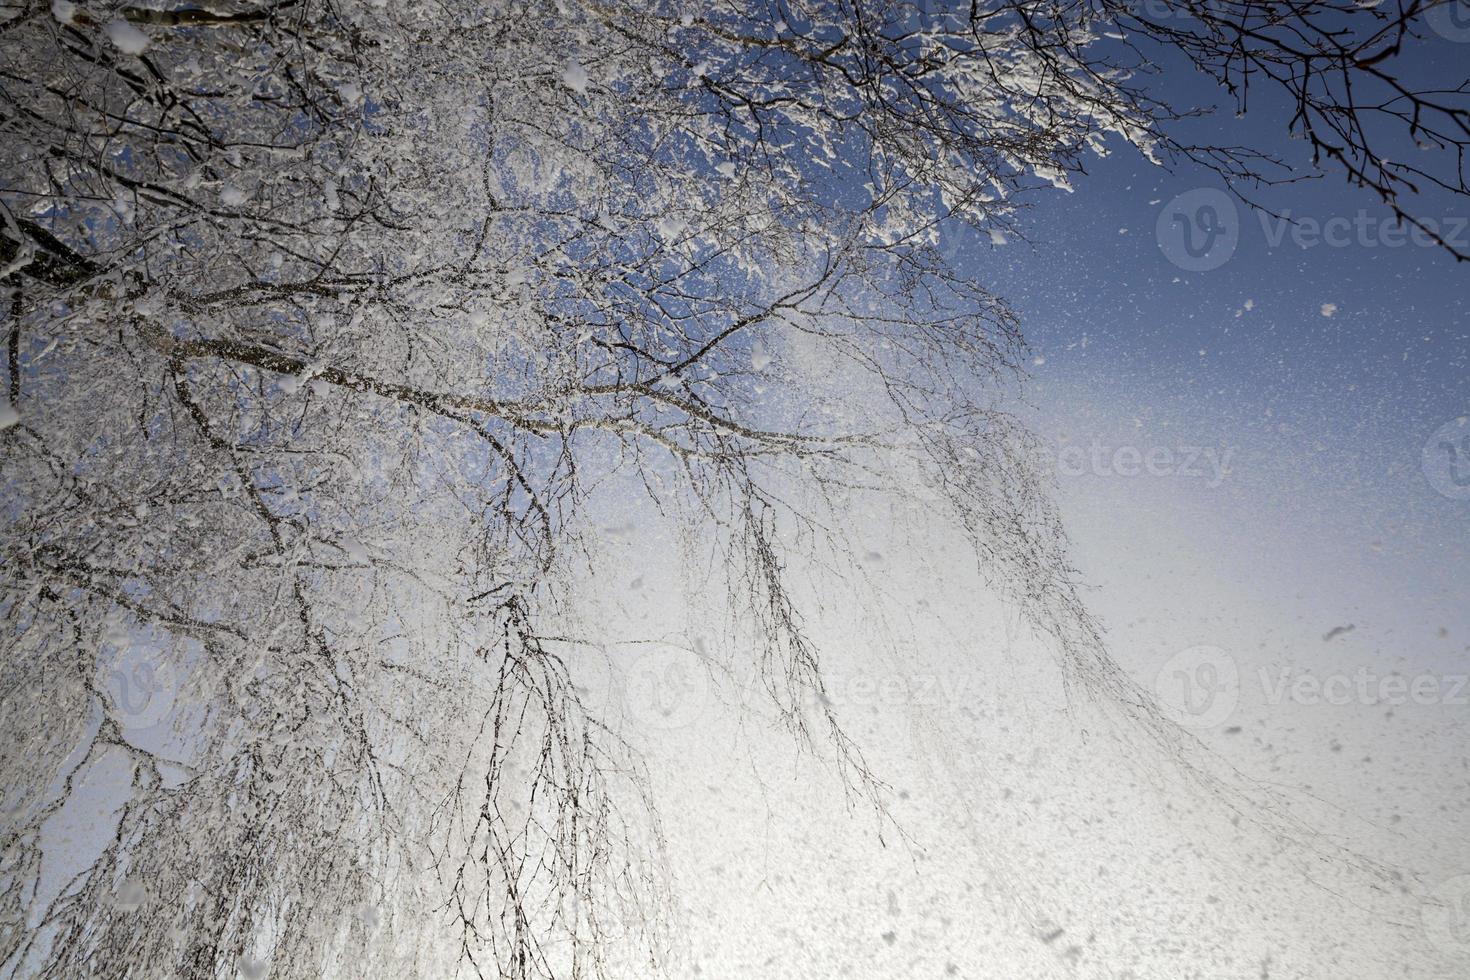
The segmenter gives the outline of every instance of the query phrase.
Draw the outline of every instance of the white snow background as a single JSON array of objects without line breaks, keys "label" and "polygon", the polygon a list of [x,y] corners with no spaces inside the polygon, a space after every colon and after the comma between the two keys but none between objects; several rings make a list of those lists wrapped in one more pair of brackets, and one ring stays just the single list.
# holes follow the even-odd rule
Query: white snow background
[{"label": "white snow background", "polygon": [[[872,499],[845,518],[864,533],[847,586],[817,594],[797,584],[826,668],[828,697],[876,776],[891,787],[887,819],[845,788],[819,732],[810,753],[776,724],[735,625],[722,618],[717,570],[690,566],[672,529],[630,488],[611,483],[588,514],[602,543],[577,606],[592,635],[629,638],[571,663],[588,701],[645,752],[665,830],[674,904],[668,935],[669,976],[721,978],[1106,978],[1114,980],[1298,980],[1465,977],[1470,964],[1465,900],[1470,896],[1463,677],[1470,622],[1458,583],[1470,564],[1464,531],[1439,531],[1432,515],[1445,512],[1419,473],[1369,446],[1351,466],[1315,450],[1315,434],[1239,429],[1152,391],[1104,397],[1081,386],[1037,384],[1031,422],[1047,447],[1103,446],[1104,467],[1057,462],[1057,489],[1090,605],[1108,628],[1110,653],[1141,688],[1169,698],[1177,658],[1201,647],[1228,658],[1236,674],[1206,715],[1189,715],[1174,746],[1154,742],[1128,718],[1062,686],[1053,651],[977,575],[971,550],[924,492]],[[86,791],[48,824],[46,890],[81,863],[112,824],[110,774],[100,765],[85,775]],[[1225,470],[1132,472],[1122,448],[1214,449]],[[1368,677],[1370,697],[1338,698],[1271,694],[1284,670],[1289,680]],[[1439,697],[1384,700],[1384,677],[1437,681]],[[638,961],[621,965],[614,976],[647,977]]]},{"label": "white snow background", "polygon": [[[1068,702],[1048,645],[993,597],[975,572],[964,542],[918,494],[852,518],[871,530],[862,564],[871,582],[830,596],[812,626],[823,647],[830,697],[876,773],[893,787],[892,817],[912,839],[906,842],[856,798],[847,805],[831,764],[802,753],[765,716],[759,684],[719,672],[726,661],[699,610],[703,583],[678,571],[676,540],[655,533],[656,517],[619,508],[602,517],[608,547],[600,622],[625,622],[631,636],[668,635],[668,646],[612,648],[605,677],[590,673],[650,758],[676,886],[675,976],[722,978],[934,977],[1201,980],[1456,978],[1470,974],[1470,941],[1461,901],[1470,894],[1464,703],[1454,696],[1470,631],[1463,595],[1453,587],[1470,565],[1464,535],[1410,534],[1426,489],[1418,470],[1399,470],[1377,486],[1348,485],[1340,459],[1313,460],[1311,435],[1274,437],[1228,428],[1177,405],[1143,424],[1126,402],[1064,388],[1038,389],[1037,428],[1049,444],[1234,448],[1226,477],[1066,472],[1057,479],[1078,565],[1117,661],[1148,691],[1180,653],[1201,646],[1224,652],[1239,670],[1223,719],[1193,725],[1174,756],[1083,699]],[[1437,680],[1441,702],[1396,698],[1389,676]],[[1301,678],[1348,677],[1353,695],[1314,695]],[[1195,766],[1224,780],[1213,788],[1187,776]],[[1294,686],[1272,698],[1284,670]]]}]

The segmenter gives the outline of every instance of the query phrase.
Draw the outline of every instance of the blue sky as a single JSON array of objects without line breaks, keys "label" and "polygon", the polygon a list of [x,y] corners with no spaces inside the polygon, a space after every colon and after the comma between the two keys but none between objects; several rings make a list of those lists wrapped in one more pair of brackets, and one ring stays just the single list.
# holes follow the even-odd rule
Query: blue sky
[{"label": "blue sky", "polygon": [[[1261,201],[1321,226],[1338,218],[1339,245],[1285,234],[1273,245],[1274,220],[1238,207],[1234,253],[1216,267],[1192,272],[1173,263],[1155,228],[1178,195],[1224,186],[1218,176],[1186,163],[1170,173],[1119,144],[1108,158],[1090,160],[1073,193],[1038,192],[1020,226],[1031,242],[959,244],[960,262],[1015,305],[1036,358],[1028,391],[1040,433],[1053,444],[1177,450],[1198,445],[1232,453],[1229,476],[1211,487],[1208,479],[1107,480],[1107,474],[1062,475],[1062,496],[1084,576],[1105,588],[1125,589],[1115,564],[1115,532],[1099,526],[1117,514],[1119,526],[1170,523],[1176,578],[1197,575],[1187,563],[1234,567],[1230,588],[1270,584],[1277,593],[1301,590],[1323,621],[1356,616],[1397,632],[1394,645],[1418,660],[1463,660],[1470,641],[1464,582],[1470,577],[1470,494],[1439,493],[1422,466],[1426,444],[1470,410],[1470,266],[1434,247],[1383,244],[1387,210],[1336,174],[1264,191]],[[1275,152],[1300,167],[1307,148],[1285,137],[1286,107],[1261,91],[1242,120],[1232,113],[1194,124],[1198,133]],[[1437,40],[1412,53],[1416,75],[1453,85],[1464,79],[1470,44]],[[1470,216],[1470,201],[1425,200],[1420,212],[1448,231]],[[1204,103],[1218,100],[1205,78],[1171,71],[1162,77],[1180,97]],[[1171,589],[1164,595],[1134,598],[1146,606],[1184,600]],[[1211,550],[1189,559],[1190,540]],[[1114,620],[1137,611],[1114,603]]]}]

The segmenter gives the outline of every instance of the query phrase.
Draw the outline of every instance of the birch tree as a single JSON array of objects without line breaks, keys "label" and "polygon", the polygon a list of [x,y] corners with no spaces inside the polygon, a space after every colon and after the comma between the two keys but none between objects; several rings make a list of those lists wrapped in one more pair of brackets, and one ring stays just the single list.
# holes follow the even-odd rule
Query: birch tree
[{"label": "birch tree", "polygon": [[[1168,3],[1169,18],[1117,3],[749,3],[275,2],[144,6],[20,0],[0,7],[0,252],[7,359],[3,432],[1,771],[0,970],[30,977],[599,976],[613,946],[658,964],[664,891],[658,819],[635,753],[570,681],[582,642],[558,634],[566,580],[588,542],[575,518],[603,469],[635,474],[661,506],[722,554],[731,593],[759,630],[748,655],[793,737],[830,752],[861,800],[881,809],[884,792],[823,695],[820,658],[786,578],[794,550],[829,527],[823,506],[795,505],[783,489],[799,483],[832,509],[853,489],[925,483],[970,537],[979,568],[1051,639],[1071,685],[1152,725],[1161,723],[1109,660],[1073,585],[1061,531],[1025,433],[999,404],[1025,352],[1013,311],[947,259],[946,240],[998,243],[1021,233],[1026,196],[1069,181],[1108,144],[1214,169],[1244,193],[1283,174],[1252,148],[1189,145],[1173,134],[1181,116],[1145,74],[1155,46],[1189,58],[1238,96],[1266,84],[1287,92],[1323,166],[1369,186],[1408,219],[1424,186],[1464,193],[1465,89],[1416,91],[1391,72],[1426,10],[1319,3]],[[104,774],[125,791],[97,859],[48,882],[45,828]],[[816,403],[785,357],[797,341],[868,380],[848,404]],[[1408,166],[1376,148],[1379,122],[1442,151]]]}]

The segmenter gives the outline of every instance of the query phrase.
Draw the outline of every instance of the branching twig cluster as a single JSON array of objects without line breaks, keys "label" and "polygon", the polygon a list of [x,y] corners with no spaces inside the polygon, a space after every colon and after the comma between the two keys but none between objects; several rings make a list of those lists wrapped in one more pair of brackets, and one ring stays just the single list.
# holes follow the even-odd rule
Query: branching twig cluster
[{"label": "branching twig cluster", "polygon": [[[612,460],[724,551],[733,597],[755,626],[757,666],[781,718],[799,737],[832,745],[862,798],[881,806],[882,788],[838,724],[788,576],[790,550],[828,530],[806,502],[920,479],[941,490],[991,577],[1060,640],[1069,675],[1090,692],[1130,699],[1074,590],[1047,490],[991,396],[1019,365],[1022,346],[1012,311],[946,257],[958,234],[1005,239],[1030,188],[1067,182],[1090,152],[1118,136],[1153,154],[1186,153],[1238,181],[1266,175],[1249,149],[1190,147],[1169,134],[1181,114],[1140,81],[1128,45],[1169,44],[1242,96],[1257,78],[1288,89],[1312,145],[1407,216],[1405,193],[1426,182],[1463,194],[1464,91],[1415,91],[1389,72],[1421,9],[1200,3],[1188,28],[1113,4],[970,4],[935,21],[929,3],[399,3],[287,0],[150,6],[17,0],[0,7],[0,260],[6,344],[0,488],[0,722],[5,814],[0,829],[0,970],[34,976],[424,975],[595,976],[610,945],[658,950],[657,831],[633,754],[583,704],[541,637],[558,614],[551,579],[581,544],[571,531],[593,469]],[[1389,160],[1373,127],[1386,120],[1457,157],[1454,172]],[[48,833],[86,818],[98,843],[79,869],[51,862]],[[851,378],[842,396],[819,396],[813,378]]]}]

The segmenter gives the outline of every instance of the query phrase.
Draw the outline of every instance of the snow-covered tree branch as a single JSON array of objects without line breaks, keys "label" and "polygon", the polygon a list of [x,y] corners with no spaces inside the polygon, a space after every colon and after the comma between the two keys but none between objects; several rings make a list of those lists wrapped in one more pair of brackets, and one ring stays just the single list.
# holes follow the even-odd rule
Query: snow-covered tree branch
[{"label": "snow-covered tree branch", "polygon": [[[270,976],[597,976],[608,945],[636,946],[655,969],[662,943],[658,821],[633,749],[581,699],[566,666],[578,648],[553,639],[582,548],[578,509],[608,468],[631,474],[714,549],[763,640],[751,654],[786,727],[843,766],[859,798],[882,810],[884,791],[824,695],[820,659],[785,576],[792,548],[837,530],[844,493],[921,482],[948,504],[990,580],[1052,638],[1078,689],[1157,722],[1108,659],[1073,586],[1056,515],[1001,395],[1019,372],[1024,343],[1005,302],[955,269],[943,246],[957,226],[994,245],[1017,235],[1028,192],[1067,185],[1091,154],[1123,142],[1161,160],[1193,158],[1248,186],[1280,175],[1251,148],[1193,146],[1170,127],[1185,114],[1146,82],[1149,45],[1180,51],[1236,91],[1265,77],[1293,92],[1301,125],[1325,158],[1399,207],[1416,182],[1465,192],[1463,155],[1447,173],[1378,156],[1370,113],[1461,155],[1467,138],[1465,92],[1415,92],[1390,73],[1420,10],[1333,4],[1181,4],[1199,17],[1156,21],[1124,4],[999,2],[942,9],[907,3],[364,3],[315,0],[148,6],[25,0],[0,7],[0,267],[6,292],[0,715],[5,817],[0,828],[0,970],[34,976]],[[130,787],[101,856],[62,882],[42,882],[43,827],[94,769]],[[822,398],[796,353],[865,380],[849,401]],[[1335,86],[1350,81],[1399,93],[1365,110]],[[142,719],[128,700],[164,688],[178,696]],[[1353,42],[1320,19],[1371,33]]]}]

